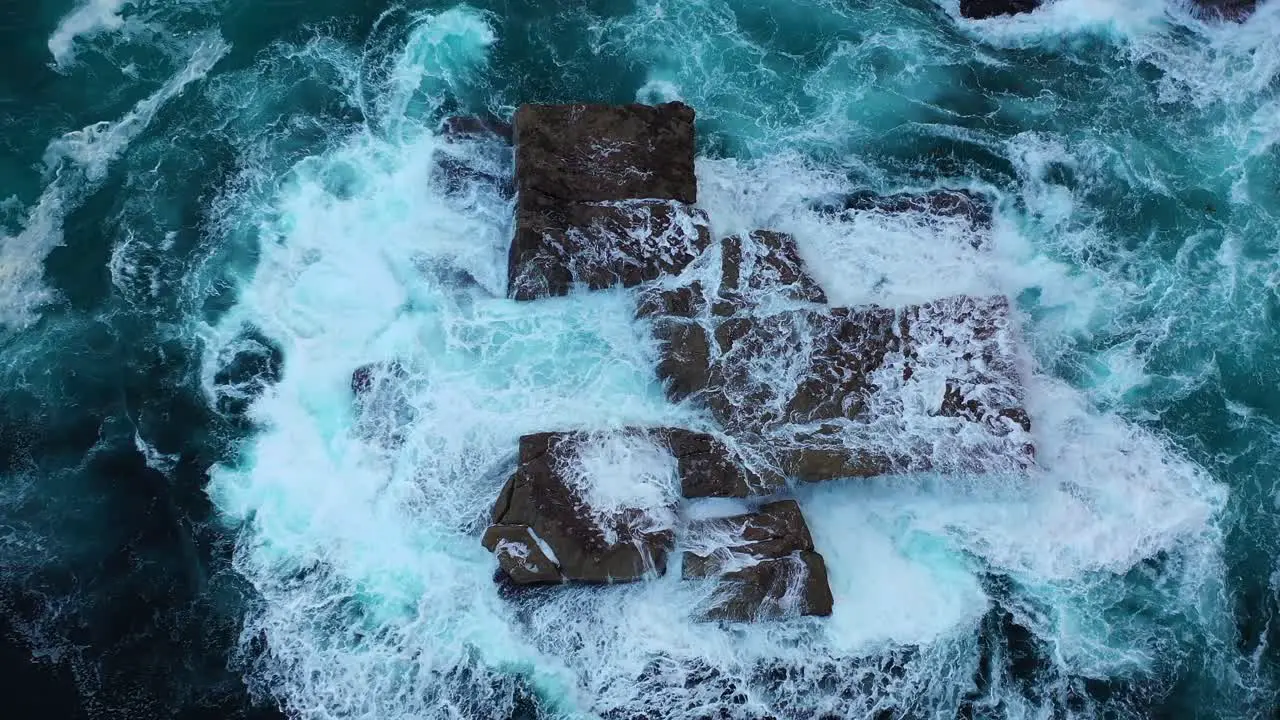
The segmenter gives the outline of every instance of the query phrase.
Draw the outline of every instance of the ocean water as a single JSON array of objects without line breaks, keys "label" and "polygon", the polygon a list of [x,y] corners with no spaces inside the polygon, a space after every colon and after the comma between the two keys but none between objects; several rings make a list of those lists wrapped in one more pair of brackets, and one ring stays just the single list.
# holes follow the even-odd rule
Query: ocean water
[{"label": "ocean water", "polygon": [[[612,718],[1273,718],[1280,703],[1280,59],[1280,3],[1271,0],[1243,25],[1201,21],[1181,0],[1060,0],[1031,15],[979,22],[960,19],[956,0],[493,0],[470,3],[363,0],[80,0],[0,3],[0,654],[13,718]],[[788,231],[834,303],[910,304],[964,292],[1012,297],[1038,461],[1031,475],[900,476],[808,486],[796,494],[831,574],[832,617],[738,627],[693,621],[709,589],[669,576],[629,586],[549,589],[501,598],[479,536],[522,433],[711,422],[697,407],[668,403],[652,372],[656,349],[623,289],[517,304],[504,298],[512,205],[491,182],[451,182],[432,169],[451,156],[498,177],[511,173],[511,154],[489,143],[446,141],[438,123],[452,114],[510,115],[521,102],[659,102],[676,98],[697,109],[699,199],[717,237],[764,227]],[[870,213],[824,214],[814,207],[845,192],[919,190],[968,187],[996,198],[993,229],[981,250],[965,222]],[[669,498],[652,447],[620,440],[583,461],[622,469],[622,484],[594,489],[602,506]],[[400,363],[402,376],[356,406],[351,370],[375,361]],[[737,506],[704,502],[690,514],[725,514]]]}]

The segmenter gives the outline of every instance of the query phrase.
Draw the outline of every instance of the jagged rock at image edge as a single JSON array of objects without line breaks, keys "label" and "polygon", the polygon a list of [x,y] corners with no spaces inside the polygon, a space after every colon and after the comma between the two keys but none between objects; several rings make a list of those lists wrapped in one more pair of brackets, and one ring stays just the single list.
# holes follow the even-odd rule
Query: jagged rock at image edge
[{"label": "jagged rock at image edge", "polygon": [[567,294],[576,283],[595,290],[617,285],[629,287],[680,271],[697,257],[711,241],[706,214],[696,208],[696,179],[694,175],[694,111],[680,102],[657,105],[525,105],[515,114],[514,133],[517,202],[514,235],[509,257],[508,293],[518,301]]},{"label": "jagged rock at image edge", "polygon": [[1032,12],[1042,4],[1042,0],[960,0],[960,12],[963,17],[974,19],[981,19]]},{"label": "jagged rock at image edge", "polygon": [[723,268],[719,291],[712,297],[700,282],[647,289],[639,297],[637,314],[650,320],[660,351],[657,373],[674,401],[696,396],[731,437],[760,448],[782,472],[806,481],[914,470],[1024,470],[1033,460],[1029,418],[1024,410],[1007,298],[958,296],[898,309],[873,306],[826,308],[819,287],[804,271],[792,242],[784,234],[756,232],[745,246],[740,238],[727,238],[722,245]]},{"label": "jagged rock at image edge", "polygon": [[494,506],[490,524],[481,542],[496,555],[501,568],[516,585],[573,581],[590,583],[627,582],[665,573],[667,554],[674,540],[673,528],[665,526],[656,515],[674,511],[675,492],[669,505],[657,508],[635,507],[613,508],[603,515],[566,474],[566,470],[589,444],[621,437],[647,441],[670,457],[674,471],[673,485],[683,497],[743,497],[772,494],[781,488],[782,477],[757,475],[738,465],[730,450],[713,436],[679,428],[628,428],[615,433],[549,432],[521,437],[517,469],[504,486]]},{"label": "jagged rock at image edge", "polygon": [[793,499],[766,504],[753,513],[692,523],[688,531],[688,545],[697,548],[683,553],[683,579],[718,579],[719,587],[711,605],[703,611],[702,617],[713,620],[738,621],[767,620],[799,615],[826,616],[831,614],[833,602],[822,556],[815,551],[809,531],[798,504]]},{"label": "jagged rock at image edge", "polygon": [[1255,12],[1259,4],[1258,0],[1192,0],[1200,15],[1210,18],[1236,22],[1244,22]]},{"label": "jagged rock at image edge", "polygon": [[[1043,4],[1045,0],[960,0],[960,12],[963,17],[974,19],[982,19],[1026,13],[1033,11]],[[1192,0],[1192,4],[1202,16],[1237,22],[1245,22],[1256,10],[1259,0]]]},{"label": "jagged rock at image edge", "polygon": [[491,138],[499,139],[510,145],[513,139],[513,129],[511,124],[494,117],[488,116],[472,115],[474,116],[449,116],[441,124],[440,133],[449,139]]}]

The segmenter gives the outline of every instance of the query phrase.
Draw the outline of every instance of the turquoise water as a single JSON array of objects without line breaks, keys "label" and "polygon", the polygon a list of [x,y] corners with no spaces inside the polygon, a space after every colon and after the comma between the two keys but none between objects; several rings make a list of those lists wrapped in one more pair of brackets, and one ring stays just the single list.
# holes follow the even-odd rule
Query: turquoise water
[{"label": "turquoise water", "polygon": [[[953,0],[785,2],[649,1],[438,3],[91,0],[0,7],[0,348],[0,583],[5,669],[28,682],[22,717],[585,718],[909,717],[914,718],[1270,717],[1280,702],[1280,494],[1280,53],[1280,6],[1271,1],[1243,26],[1202,23],[1175,0],[1063,0],[1028,16],[977,23],[959,19]],[[450,189],[431,169],[442,154],[459,154],[497,175],[511,172],[508,154],[438,138],[438,120],[458,112],[509,115],[520,102],[655,102],[680,98],[698,110],[700,200],[718,236],[765,226],[790,231],[833,302],[901,305],[958,293],[1004,293],[1016,299],[1039,466],[1030,479],[901,477],[807,487],[799,498],[828,566],[837,609],[830,619],[730,629],[690,621],[703,592],[670,578],[634,586],[499,597],[478,535],[519,434],[551,428],[709,422],[695,408],[668,404],[652,375],[655,351],[626,291],[611,291],[518,305],[503,298],[511,206],[483,182]],[[965,223],[813,212],[813,203],[856,189],[888,192],[968,186],[998,199],[989,247],[976,251]],[[360,363],[398,359],[409,378],[380,418],[357,414],[350,401],[350,372]]]}]

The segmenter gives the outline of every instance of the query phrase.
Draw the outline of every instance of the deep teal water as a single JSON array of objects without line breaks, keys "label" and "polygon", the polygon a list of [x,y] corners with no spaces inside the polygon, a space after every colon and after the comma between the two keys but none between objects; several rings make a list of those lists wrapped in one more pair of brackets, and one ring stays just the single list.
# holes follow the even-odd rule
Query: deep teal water
[{"label": "deep teal water", "polygon": [[[487,2],[95,0],[0,4],[0,600],[6,673],[24,680],[16,717],[403,717],[1274,717],[1280,694],[1280,52],[1280,7],[1273,0],[1244,26],[1204,24],[1172,0],[1068,0],[1019,20],[965,23],[946,0]],[[680,97],[698,110],[700,199],[720,233],[769,224],[793,231],[833,296],[893,303],[976,289],[1015,296],[1029,350],[1030,405],[1045,470],[1029,491],[1009,491],[989,479],[904,478],[817,488],[801,500],[828,557],[843,612],[826,629],[718,634],[671,619],[688,601],[669,585],[503,606],[471,529],[495,489],[487,470],[516,435],[545,423],[663,421],[674,416],[643,371],[647,347],[630,325],[620,293],[523,310],[492,296],[505,272],[506,208],[495,195],[448,196],[429,173],[443,115],[485,111],[505,117],[520,102],[661,100]],[[840,223],[806,210],[813,199],[862,188],[884,191],[969,186],[998,198],[994,249],[983,255],[950,249],[956,229],[861,217]],[[412,396],[413,442],[388,456],[362,442],[345,393],[351,366],[388,355],[407,356],[422,374]]]}]

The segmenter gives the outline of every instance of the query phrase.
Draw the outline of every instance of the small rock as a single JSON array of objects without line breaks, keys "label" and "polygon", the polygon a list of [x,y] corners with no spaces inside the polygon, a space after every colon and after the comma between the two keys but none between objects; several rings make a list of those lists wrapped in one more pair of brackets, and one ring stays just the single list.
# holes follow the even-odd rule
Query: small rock
[{"label": "small rock", "polygon": [[1255,12],[1258,4],[1257,0],[1192,0],[1201,16],[1235,22],[1244,22]]},{"label": "small rock", "polygon": [[698,548],[707,552],[692,551],[684,553],[682,578],[687,579],[719,578],[722,588],[713,605],[702,615],[707,619],[741,622],[774,619],[798,615],[826,616],[831,614],[833,603],[822,556],[814,551],[812,539],[798,504],[793,499],[764,505],[755,513],[699,522],[690,527],[691,545],[728,537],[728,543],[720,547]]},{"label": "small rock", "polygon": [[1041,5],[1041,0],[960,0],[960,11],[962,16],[971,19],[982,19],[1005,15],[1011,15],[1032,12]]}]

